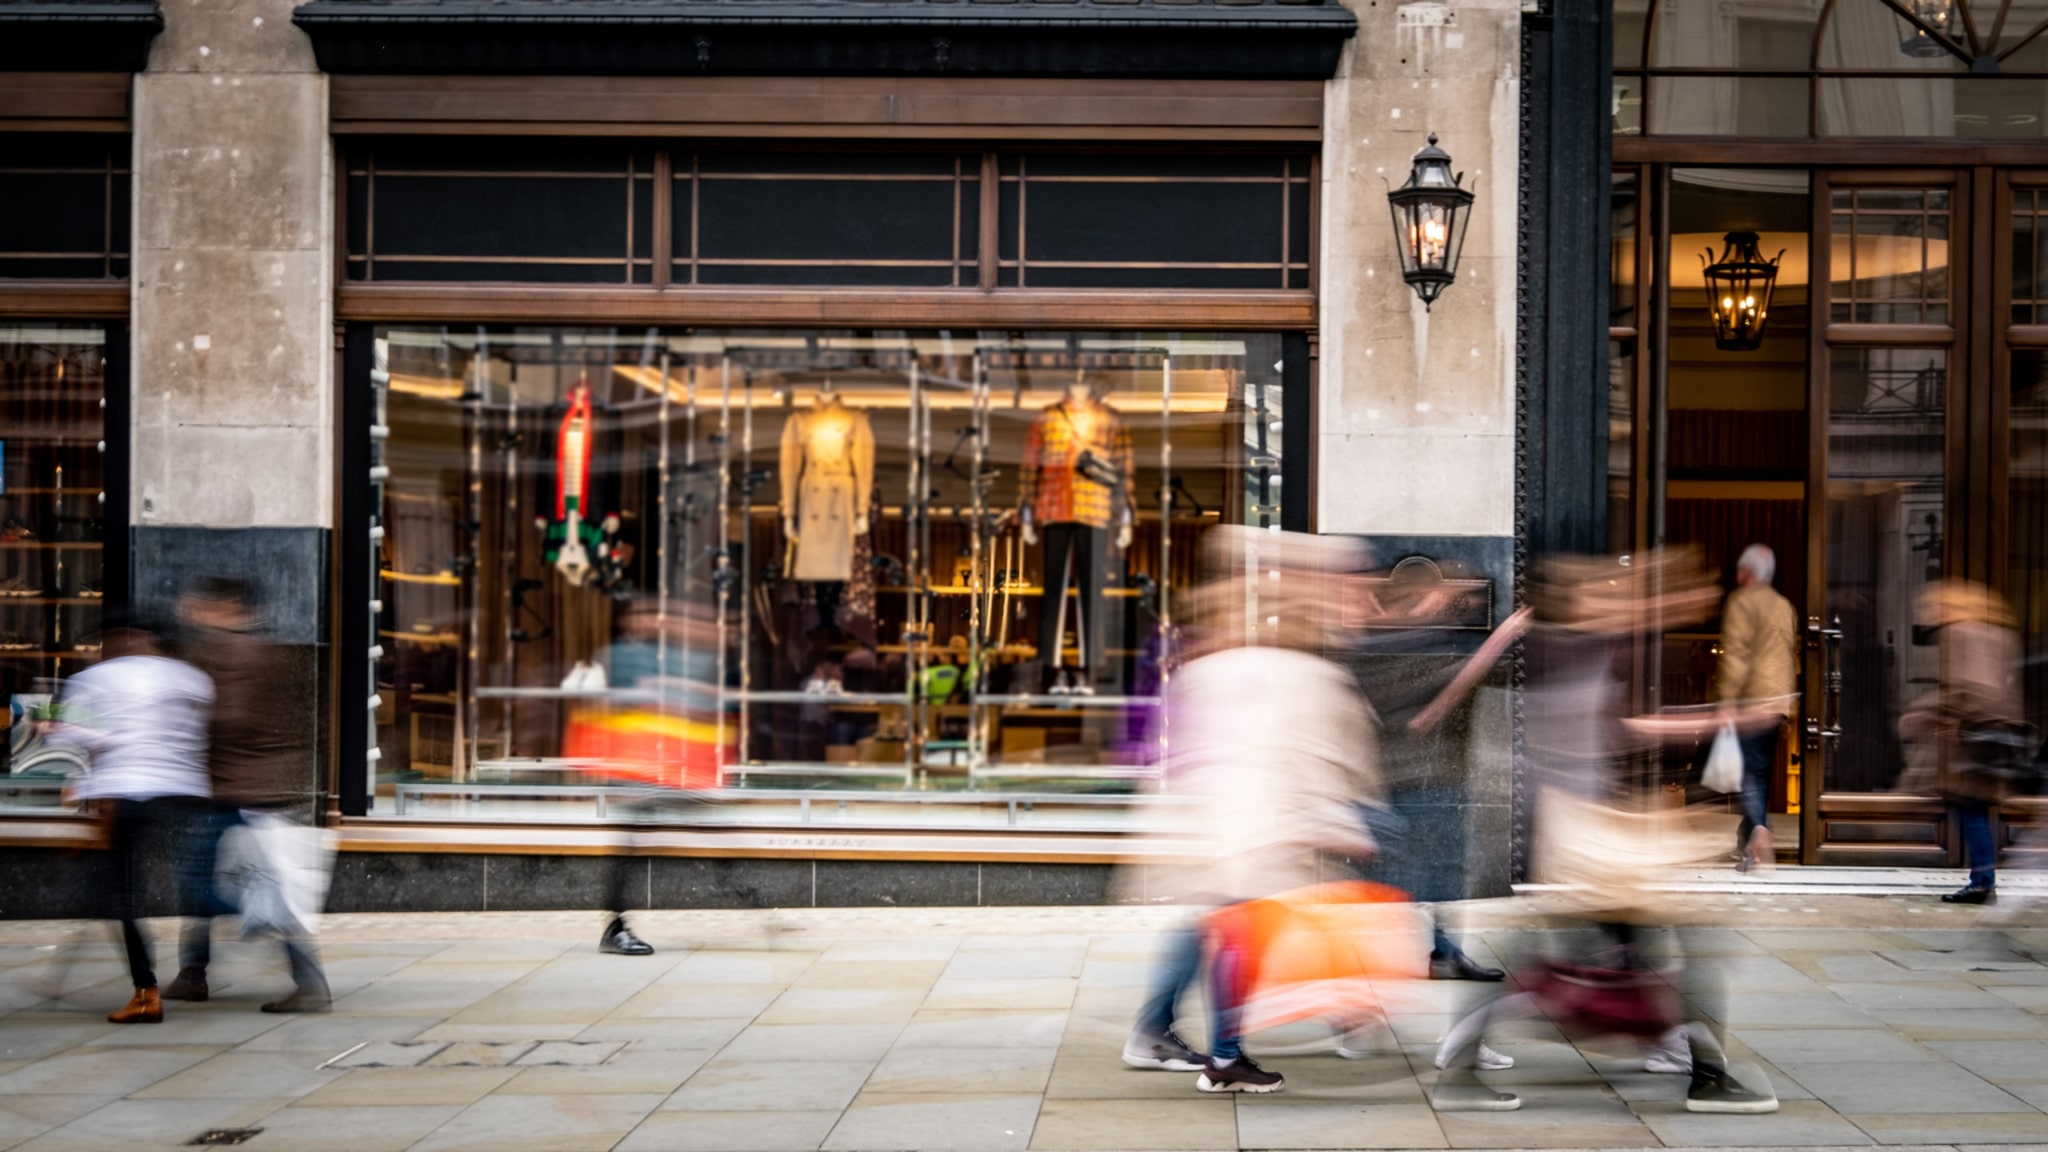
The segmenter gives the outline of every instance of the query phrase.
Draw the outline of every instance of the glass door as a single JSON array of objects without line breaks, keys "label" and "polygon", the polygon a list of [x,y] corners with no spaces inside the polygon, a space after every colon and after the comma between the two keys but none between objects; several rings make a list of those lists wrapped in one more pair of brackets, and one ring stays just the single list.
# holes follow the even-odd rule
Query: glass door
[{"label": "glass door", "polygon": [[1950,526],[1971,495],[1958,481],[1965,467],[1966,387],[1970,359],[1968,237],[1970,173],[1940,172],[1819,173],[1815,190],[1815,284],[1825,292],[1825,327],[1816,326],[1811,372],[1808,566],[1802,740],[1811,765],[1804,783],[1802,857],[1806,863],[1943,866],[1960,864],[1957,842],[1936,788],[1940,767],[1932,742],[1901,740],[1897,723],[1903,711],[1936,689],[1937,653],[1913,614],[1921,591],[1953,571],[1958,552]]}]

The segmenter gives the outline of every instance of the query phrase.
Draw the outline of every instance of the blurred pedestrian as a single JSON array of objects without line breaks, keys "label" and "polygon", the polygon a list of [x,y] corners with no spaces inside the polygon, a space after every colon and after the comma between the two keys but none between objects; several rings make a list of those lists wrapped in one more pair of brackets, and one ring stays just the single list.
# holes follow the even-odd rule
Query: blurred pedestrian
[{"label": "blurred pedestrian", "polygon": [[625,917],[629,907],[646,905],[646,858],[638,850],[638,835],[632,826],[703,801],[707,792],[718,787],[720,768],[732,758],[729,743],[736,733],[722,713],[716,689],[720,638],[714,615],[693,605],[646,597],[629,604],[622,614],[619,638],[598,653],[595,663],[608,686],[598,706],[581,708],[573,716],[564,754],[587,770],[635,789],[616,806],[628,824],[613,852],[608,870],[606,909],[612,914],[599,939],[602,954],[650,956],[656,949],[632,930]]},{"label": "blurred pedestrian", "polygon": [[2025,722],[2018,681],[2020,646],[2009,609],[1998,593],[1981,584],[1949,578],[1926,588],[1917,606],[1921,625],[1933,631],[1938,647],[1938,689],[1933,695],[1910,706],[1899,722],[1903,737],[1930,741],[1937,747],[1942,792],[1958,819],[1970,875],[1966,887],[1942,897],[1943,902],[1978,905],[1995,901],[1997,848],[1991,824],[2012,776],[2026,760]]},{"label": "blurred pedestrian", "polygon": [[[221,846],[231,829],[247,826],[253,814],[287,815],[310,804],[310,789],[305,785],[312,753],[303,731],[277,703],[276,694],[291,680],[285,651],[264,636],[253,587],[245,580],[212,576],[196,583],[179,601],[180,647],[190,661],[213,680],[215,696],[209,727],[207,765],[212,799],[190,822],[180,853],[180,886],[185,920],[178,975],[162,992],[166,1000],[207,1001],[213,918],[234,913],[217,894],[216,882]],[[327,1011],[332,998],[311,938],[288,934],[282,941],[294,987],[292,994],[260,1006],[267,1014]]]},{"label": "blurred pedestrian", "polygon": [[63,688],[52,739],[69,742],[88,752],[91,767],[69,791],[73,800],[95,802],[105,835],[107,872],[104,890],[111,918],[120,924],[133,994],[127,1005],[107,1016],[112,1023],[159,1023],[163,1017],[162,1003],[148,942],[139,922],[148,877],[162,862],[154,857],[158,846],[181,835],[185,824],[210,795],[205,766],[208,715],[214,698],[211,681],[193,666],[165,655],[155,630],[131,616],[109,610],[100,633],[102,661],[71,676]]},{"label": "blurred pedestrian", "polygon": [[1784,718],[1791,716],[1797,706],[1796,661],[1796,615],[1789,601],[1772,587],[1776,565],[1774,551],[1762,544],[1752,544],[1739,556],[1735,589],[1724,602],[1716,695],[1725,714],[1752,713],[1751,721],[1736,728],[1744,766],[1740,796],[1742,816],[1737,833],[1737,871],[1748,872],[1752,866],[1771,866],[1776,858],[1768,817],[1768,794]]},{"label": "blurred pedestrian", "polygon": [[1752,1087],[1730,1072],[1718,1024],[1727,1018],[1722,985],[1690,955],[1664,901],[1645,888],[1665,866],[1700,857],[1725,831],[1692,832],[1687,813],[1670,814],[1636,794],[1626,766],[1637,749],[1662,739],[1693,738],[1717,723],[1712,715],[1628,717],[1622,669],[1639,638],[1704,618],[1719,594],[1687,550],[1638,555],[1628,565],[1597,557],[1558,557],[1545,561],[1531,590],[1532,622],[1525,639],[1525,753],[1539,790],[1534,878],[1560,889],[1570,930],[1543,933],[1551,949],[1527,965],[1522,991],[1482,1006],[1449,1031],[1436,1057],[1442,1073],[1430,1099],[1437,1111],[1516,1110],[1519,1096],[1489,1089],[1475,1075],[1488,1029],[1516,1015],[1543,1011],[1563,1029],[1628,1034],[1647,1040],[1682,1038],[1687,1050],[1687,1111],[1713,1113],[1767,1113],[1779,1106],[1767,1084]]},{"label": "blurred pedestrian", "polygon": [[[1382,802],[1373,718],[1347,671],[1319,656],[1338,596],[1329,576],[1357,567],[1345,541],[1218,528],[1205,542],[1216,575],[1196,593],[1192,629],[1197,656],[1169,679],[1165,708],[1174,736],[1167,767],[1175,792],[1196,798],[1193,836],[1201,856],[1182,877],[1195,901],[1218,908],[1315,884],[1321,879],[1320,852],[1369,859],[1378,849],[1354,805]],[[1196,981],[1203,959],[1203,935],[1192,927],[1172,940],[1153,989],[1123,1050],[1124,1064],[1137,1068],[1200,1072],[1196,1087],[1203,1092],[1278,1092],[1285,1080],[1244,1055],[1235,997],[1243,985],[1239,963],[1226,944],[1210,963],[1211,1047],[1205,1059],[1174,1032],[1175,1005]]]}]

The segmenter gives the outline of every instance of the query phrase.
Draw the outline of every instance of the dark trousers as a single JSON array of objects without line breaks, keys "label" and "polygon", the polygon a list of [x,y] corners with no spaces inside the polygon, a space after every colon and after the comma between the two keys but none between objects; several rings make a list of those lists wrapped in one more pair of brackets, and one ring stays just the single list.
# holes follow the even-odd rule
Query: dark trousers
[{"label": "dark trousers", "polygon": [[[179,838],[178,858],[180,913],[185,918],[180,947],[180,969],[204,972],[210,962],[213,918],[236,913],[218,894],[217,877],[220,842],[228,831],[244,823],[240,808],[210,803],[189,812]],[[326,988],[325,979],[311,941],[287,937],[283,942],[291,975],[296,987],[312,991]]]},{"label": "dark trousers", "polygon": [[119,922],[133,988],[154,988],[157,984],[149,943],[140,925],[147,880],[165,834],[175,834],[181,814],[176,801],[166,798],[144,800],[114,799],[108,817],[107,873],[105,887],[108,917]]},{"label": "dark trousers", "polygon": [[1075,632],[1081,652],[1079,667],[1089,674],[1103,665],[1105,571],[1109,552],[1108,530],[1077,523],[1052,523],[1043,527],[1044,567],[1038,647],[1040,661],[1048,671],[1061,666],[1062,617],[1069,588],[1078,588],[1078,622]]},{"label": "dark trousers", "polygon": [[1768,790],[1775,763],[1780,727],[1774,726],[1768,729],[1739,737],[1739,743],[1743,760],[1743,779],[1739,797],[1742,815],[1738,830],[1737,852],[1746,851],[1752,830],[1759,827],[1768,828]]},{"label": "dark trousers", "polygon": [[1956,800],[1953,805],[1958,817],[1969,873],[1969,887],[1987,889],[1995,887],[1995,871],[1997,851],[1992,825],[1992,807],[1981,801]]}]

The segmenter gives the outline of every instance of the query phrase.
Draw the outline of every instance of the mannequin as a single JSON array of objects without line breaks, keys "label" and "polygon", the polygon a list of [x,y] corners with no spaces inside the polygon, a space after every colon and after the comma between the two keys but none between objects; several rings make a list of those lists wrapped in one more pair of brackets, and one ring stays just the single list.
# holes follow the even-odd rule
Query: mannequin
[{"label": "mannequin", "polygon": [[811,410],[792,413],[785,423],[781,445],[781,515],[793,556],[788,568],[791,579],[802,581],[846,581],[851,577],[855,538],[869,531],[866,513],[873,488],[875,442],[867,413],[847,407],[827,380]]},{"label": "mannequin", "polygon": [[[1098,399],[1084,372],[1078,370],[1063,399],[1045,410],[1028,431],[1023,457],[1020,520],[1025,543],[1045,542],[1038,657],[1046,668],[1049,692],[1093,694],[1093,675],[1103,659],[1106,630],[1103,626],[1105,575],[1110,565],[1110,529],[1114,523],[1116,550],[1128,549],[1133,535],[1135,470],[1130,434],[1113,410]],[[1076,636],[1080,659],[1071,674],[1062,661],[1070,588],[1078,588]]]}]

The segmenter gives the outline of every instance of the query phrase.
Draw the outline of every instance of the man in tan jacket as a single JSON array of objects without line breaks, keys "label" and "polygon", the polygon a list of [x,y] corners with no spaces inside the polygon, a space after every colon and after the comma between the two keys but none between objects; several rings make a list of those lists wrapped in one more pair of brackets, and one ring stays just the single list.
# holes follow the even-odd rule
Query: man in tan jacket
[{"label": "man in tan jacket", "polygon": [[1797,702],[1796,669],[1796,616],[1790,602],[1772,587],[1776,557],[1768,546],[1753,543],[1739,556],[1735,588],[1725,601],[1716,694],[1723,710],[1771,717],[1770,723],[1739,730],[1744,766],[1741,793],[1742,818],[1738,831],[1738,871],[1747,872],[1753,864],[1771,864],[1775,856],[1768,820],[1767,795],[1783,718],[1792,714]]}]

